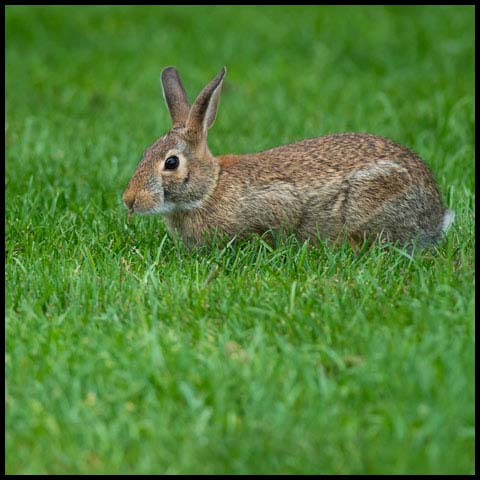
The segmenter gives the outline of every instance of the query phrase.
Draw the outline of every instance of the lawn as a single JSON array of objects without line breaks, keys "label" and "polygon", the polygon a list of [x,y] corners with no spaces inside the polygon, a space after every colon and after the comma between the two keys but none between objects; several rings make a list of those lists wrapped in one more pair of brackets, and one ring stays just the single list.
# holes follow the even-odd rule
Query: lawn
[{"label": "lawn", "polygon": [[[7,7],[6,12],[6,209],[5,214],[6,332],[6,473],[204,473],[361,473],[474,473],[474,223],[474,7],[183,7]],[[410,256],[401,250],[376,246],[356,252],[346,246],[309,248],[290,237],[268,246],[261,238],[190,251],[169,236],[160,217],[134,217],[129,223],[120,196],[145,148],[170,128],[158,75],[166,65],[177,65],[191,100],[224,64],[228,70],[216,123],[208,135],[213,154],[254,152],[302,139],[340,131],[370,132],[392,138],[419,153],[433,170],[446,204],[456,212],[456,222],[438,249]]]}]

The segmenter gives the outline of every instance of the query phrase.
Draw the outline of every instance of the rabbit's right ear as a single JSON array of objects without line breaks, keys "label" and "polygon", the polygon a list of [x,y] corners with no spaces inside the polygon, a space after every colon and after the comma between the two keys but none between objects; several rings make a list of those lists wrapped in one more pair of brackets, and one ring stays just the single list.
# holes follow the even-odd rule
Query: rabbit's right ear
[{"label": "rabbit's right ear", "polygon": [[213,80],[208,84],[204,88],[197,97],[192,106],[186,123],[187,128],[190,128],[206,136],[207,131],[212,125],[215,119],[217,111],[221,89],[226,72],[226,67],[223,67]]},{"label": "rabbit's right ear", "polygon": [[187,96],[179,75],[175,67],[166,67],[161,74],[161,80],[165,99],[171,116],[173,127],[184,126],[188,117],[190,109]]}]

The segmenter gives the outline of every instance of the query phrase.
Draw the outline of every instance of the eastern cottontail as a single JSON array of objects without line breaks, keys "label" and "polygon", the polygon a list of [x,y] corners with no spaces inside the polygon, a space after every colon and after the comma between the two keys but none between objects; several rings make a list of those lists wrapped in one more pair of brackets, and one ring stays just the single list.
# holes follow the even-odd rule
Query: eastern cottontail
[{"label": "eastern cottontail", "polygon": [[295,233],[300,240],[322,238],[326,240],[345,239],[353,244],[382,235],[383,239],[409,246],[414,242],[423,247],[437,242],[454,219],[453,211],[443,208],[438,188],[428,167],[416,154],[402,146],[382,137],[361,133],[340,133],[314,138],[252,154],[212,156],[207,145],[207,131],[215,120],[225,68],[203,89],[191,107],[177,71],[174,67],[166,67],[161,75],[165,99],[173,122],[172,129],[146,150],[123,194],[123,200],[130,213],[161,213],[170,232],[179,234],[187,245],[201,245],[213,231],[230,236],[255,233],[262,234],[270,230]]}]

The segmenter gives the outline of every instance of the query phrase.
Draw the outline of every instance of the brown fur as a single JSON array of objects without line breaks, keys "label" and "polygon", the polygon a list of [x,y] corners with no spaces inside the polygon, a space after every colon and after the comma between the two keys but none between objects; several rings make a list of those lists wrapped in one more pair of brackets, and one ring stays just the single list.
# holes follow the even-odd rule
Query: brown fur
[{"label": "brown fur", "polygon": [[[438,188],[426,164],[412,151],[385,138],[364,133],[340,133],[301,141],[253,154],[212,156],[206,144],[207,130],[214,122],[221,87],[225,73],[225,68],[207,85],[190,108],[176,69],[169,67],[161,74],[165,96],[175,127],[146,151],[122,197],[128,209],[140,213],[163,213],[169,231],[179,235],[187,245],[202,245],[214,231],[229,237],[254,233],[263,234],[271,229],[283,232],[293,232],[302,240],[320,238],[335,241],[346,237],[352,244],[359,244],[368,238],[373,239],[382,233],[386,240],[410,245],[415,240],[424,246],[434,243],[440,239],[446,211],[442,204]],[[176,171],[165,171],[165,159],[172,154],[180,158],[180,165]]]}]

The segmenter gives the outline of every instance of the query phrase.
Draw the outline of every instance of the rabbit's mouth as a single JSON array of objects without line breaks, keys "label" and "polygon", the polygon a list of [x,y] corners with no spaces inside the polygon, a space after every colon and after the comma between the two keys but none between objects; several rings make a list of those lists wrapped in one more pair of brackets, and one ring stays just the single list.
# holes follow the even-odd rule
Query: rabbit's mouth
[{"label": "rabbit's mouth", "polygon": [[128,215],[130,216],[133,214],[144,215],[148,215],[157,214],[166,215],[182,210],[181,206],[175,203],[167,201],[165,202],[157,202],[153,204],[143,204],[135,200],[132,206],[128,205],[124,202],[128,210]]},{"label": "rabbit's mouth", "polygon": [[203,200],[196,200],[198,201],[178,202],[165,201],[161,205],[154,207],[150,213],[156,213],[166,215],[178,212],[184,212],[199,208],[201,208],[203,204]]}]

